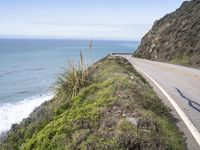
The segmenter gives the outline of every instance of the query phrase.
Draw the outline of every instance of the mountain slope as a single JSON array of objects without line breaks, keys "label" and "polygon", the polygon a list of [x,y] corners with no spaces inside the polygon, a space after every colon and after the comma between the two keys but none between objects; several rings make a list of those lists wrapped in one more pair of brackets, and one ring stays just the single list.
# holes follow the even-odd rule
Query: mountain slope
[{"label": "mountain slope", "polygon": [[185,1],[181,6],[181,7],[174,12],[165,16],[161,19],[155,22],[152,28],[143,38],[141,44],[137,50],[133,55],[137,57],[150,59],[153,60],[163,61],[189,66],[200,68],[200,0],[193,0],[191,1]]}]

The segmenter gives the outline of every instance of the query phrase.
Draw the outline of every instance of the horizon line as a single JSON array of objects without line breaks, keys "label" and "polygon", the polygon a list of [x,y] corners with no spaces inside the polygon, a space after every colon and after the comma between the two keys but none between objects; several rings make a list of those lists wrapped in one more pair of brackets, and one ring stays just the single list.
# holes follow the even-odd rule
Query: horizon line
[{"label": "horizon line", "polygon": [[31,39],[35,40],[33,39],[38,40],[36,39],[40,40],[38,39],[44,40],[42,39],[47,40],[92,40],[96,41],[94,40],[99,41],[97,40],[101,41],[105,40],[106,41],[138,41],[136,42],[141,41],[141,39],[137,39],[135,38],[131,39],[129,38],[125,39],[113,38],[90,38],[84,37],[86,38],[76,37],[58,37],[54,36],[56,37],[52,36],[25,36],[19,35],[21,36],[15,35],[0,35],[0,39],[25,39],[23,40],[28,39],[26,40],[30,39],[31,41]]}]

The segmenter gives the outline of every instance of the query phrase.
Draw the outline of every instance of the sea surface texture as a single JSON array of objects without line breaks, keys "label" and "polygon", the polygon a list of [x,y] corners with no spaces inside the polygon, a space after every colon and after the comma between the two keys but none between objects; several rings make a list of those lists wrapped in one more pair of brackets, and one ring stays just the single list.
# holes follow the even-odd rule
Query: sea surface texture
[{"label": "sea surface texture", "polygon": [[13,123],[19,123],[23,118],[27,117],[32,112],[34,108],[38,106],[42,103],[52,98],[53,94],[52,90],[56,83],[56,77],[63,72],[63,68],[67,68],[67,65],[69,61],[74,59],[78,59],[80,54],[80,50],[82,51],[85,57],[87,65],[89,65],[101,58],[112,52],[133,52],[138,46],[140,42],[134,41],[93,41],[91,50],[88,48],[90,44],[89,40],[57,40],[15,39],[0,39],[0,133],[1,133],[9,129]]}]

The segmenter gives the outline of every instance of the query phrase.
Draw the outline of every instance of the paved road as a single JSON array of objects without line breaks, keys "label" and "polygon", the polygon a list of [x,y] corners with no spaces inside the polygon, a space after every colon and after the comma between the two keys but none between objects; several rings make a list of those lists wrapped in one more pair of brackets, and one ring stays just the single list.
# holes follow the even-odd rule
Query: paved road
[{"label": "paved road", "polygon": [[[187,138],[188,148],[193,150],[194,149],[200,149],[200,146],[198,142],[200,133],[199,134],[200,128],[200,70],[185,67],[181,66],[152,61],[142,59],[134,58],[129,55],[119,55],[121,56],[129,60],[129,61],[135,68],[139,72],[146,78],[147,78],[151,85],[153,86],[157,93],[163,99],[164,103],[168,105],[174,112],[172,112],[179,121],[177,124],[180,128],[185,134]],[[174,107],[169,100],[170,97],[180,108],[192,124],[197,129],[193,135],[184,121],[184,116],[183,119]],[[169,97],[163,94],[163,89]],[[162,90],[158,86],[162,87]],[[194,138],[196,134],[197,138]],[[156,82],[158,85],[154,83]],[[155,82],[152,81],[153,79]]]}]

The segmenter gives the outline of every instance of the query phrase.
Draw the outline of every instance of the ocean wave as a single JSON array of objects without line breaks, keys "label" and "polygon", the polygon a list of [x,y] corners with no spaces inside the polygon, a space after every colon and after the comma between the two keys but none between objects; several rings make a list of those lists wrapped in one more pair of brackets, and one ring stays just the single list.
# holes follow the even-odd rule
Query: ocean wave
[{"label": "ocean wave", "polygon": [[33,71],[41,71],[46,69],[44,68],[34,68],[32,69],[28,69],[19,71],[19,70],[10,71],[6,72],[1,71],[0,74],[0,76],[9,75],[16,74],[17,73],[21,73]]},{"label": "ocean wave", "polygon": [[53,94],[52,93],[48,93],[44,95],[38,95],[33,97],[27,98],[21,101],[14,103],[6,103],[1,105],[0,108],[0,133],[5,132],[11,128],[12,124],[19,123],[25,118],[29,116],[29,115],[33,110],[44,102],[49,100],[53,98]]},{"label": "ocean wave", "polygon": [[7,71],[9,72],[4,72],[0,75],[9,75],[15,73],[20,73],[22,71]]},{"label": "ocean wave", "polygon": [[36,68],[32,69],[28,69],[25,71],[38,71],[45,70],[45,68]]}]

